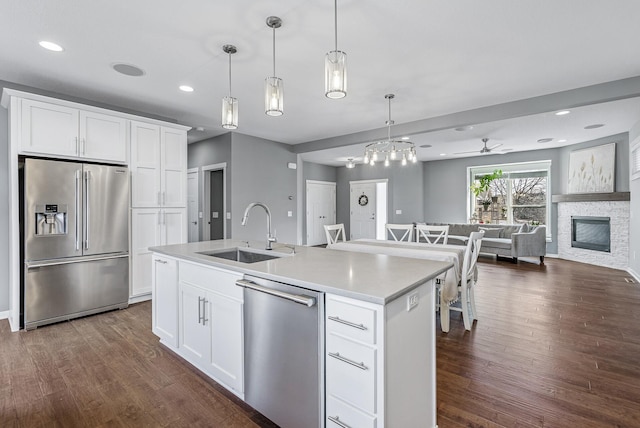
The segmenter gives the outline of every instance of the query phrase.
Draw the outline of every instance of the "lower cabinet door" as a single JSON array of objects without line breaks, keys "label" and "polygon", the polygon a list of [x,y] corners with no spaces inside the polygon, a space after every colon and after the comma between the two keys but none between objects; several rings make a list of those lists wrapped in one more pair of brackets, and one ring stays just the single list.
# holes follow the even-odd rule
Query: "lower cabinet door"
[{"label": "lower cabinet door", "polygon": [[179,286],[180,288],[180,335],[179,333],[181,354],[192,363],[202,369],[205,369],[210,358],[211,340],[211,323],[207,311],[207,293],[204,289],[181,282]]},{"label": "lower cabinet door", "polygon": [[242,332],[243,320],[243,306],[242,302],[217,293],[209,292],[209,310],[208,315],[211,322],[211,357],[209,371],[211,375],[228,386],[239,392],[243,392],[243,336]]}]

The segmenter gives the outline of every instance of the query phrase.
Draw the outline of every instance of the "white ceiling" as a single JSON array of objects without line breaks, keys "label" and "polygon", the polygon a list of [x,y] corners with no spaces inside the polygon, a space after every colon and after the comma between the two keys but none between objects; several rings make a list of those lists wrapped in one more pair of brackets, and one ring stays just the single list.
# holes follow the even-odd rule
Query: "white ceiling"
[{"label": "white ceiling", "polygon": [[[640,75],[640,58],[631,47],[640,39],[640,3],[636,0],[599,1],[477,0],[438,1],[428,0],[338,0],[339,48],[348,54],[349,89],[347,98],[332,101],[323,96],[323,55],[333,48],[333,2],[329,0],[191,0],[182,2],[165,0],[108,1],[46,0],[0,0],[0,79],[45,90],[177,120],[181,124],[204,128],[204,132],[193,130],[188,134],[191,142],[221,134],[220,119],[221,98],[228,93],[228,58],[220,48],[229,42],[239,48],[233,59],[233,95],[240,100],[239,132],[293,145],[383,127],[387,114],[386,93],[395,93],[393,119],[400,124]],[[503,143],[498,149],[529,150],[561,143],[539,144],[534,141],[544,137],[568,139],[568,144],[626,131],[640,116],[638,100],[629,100],[591,107],[582,107],[565,117],[542,115],[476,125],[469,132],[441,131],[410,136],[418,146],[431,143],[432,149],[419,149],[420,160],[436,159],[431,155],[480,149],[482,136],[491,138],[489,145]],[[271,74],[272,60],[271,30],[264,21],[270,14],[281,17],[284,25],[277,31],[277,75],[285,80],[285,114],[281,117],[267,117],[263,110],[263,80]],[[336,158],[362,155],[359,146],[328,153],[305,154],[310,160],[337,165]],[[137,65],[147,72],[143,77],[129,77],[114,72],[110,65],[121,62]],[[56,41],[66,49],[59,54],[38,47],[40,40]],[[606,123],[600,130],[583,131],[585,124]],[[195,87],[193,94],[177,90],[181,83]]]}]

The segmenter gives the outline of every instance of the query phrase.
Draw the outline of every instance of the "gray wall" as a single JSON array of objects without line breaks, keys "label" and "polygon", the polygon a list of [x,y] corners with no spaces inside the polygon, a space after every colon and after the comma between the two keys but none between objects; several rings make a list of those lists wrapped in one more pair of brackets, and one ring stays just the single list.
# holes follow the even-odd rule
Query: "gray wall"
[{"label": "gray wall", "polygon": [[[551,160],[551,194],[565,194],[568,186],[568,175],[569,155],[571,151],[609,143],[616,142],[616,191],[628,191],[629,186],[628,173],[628,149],[629,145],[627,133],[612,136],[555,149],[541,150],[457,159],[427,162],[423,162],[424,176],[424,221],[439,222],[468,222],[467,215],[467,167],[498,164]],[[552,254],[557,254],[557,204],[553,204],[551,208],[551,218],[549,222],[553,241],[547,244],[547,253]]]},{"label": "gray wall", "polygon": [[[222,163],[226,163],[226,203],[227,211],[230,211],[232,198],[231,185],[232,155],[231,145],[232,137],[232,133],[227,133],[220,136],[190,144],[188,146],[188,151],[187,158],[188,168],[193,168]],[[203,225],[201,221],[199,224],[199,235],[202,240],[208,240],[210,237],[203,237]],[[227,223],[227,238],[231,233],[230,220],[226,220],[226,213],[223,213],[223,217]],[[204,212],[204,202],[200,196],[198,198],[199,203],[198,210]],[[199,180],[198,187],[198,194],[201,195],[204,190],[201,188],[202,184]]]},{"label": "gray wall", "polygon": [[[272,233],[275,228],[278,241],[285,243],[296,243],[297,223],[296,201],[297,189],[297,171],[286,167],[289,162],[296,163],[297,156],[291,152],[288,145],[237,133],[232,133],[232,151],[231,192],[233,196],[231,207],[232,218],[231,222],[232,238],[241,239],[262,240],[266,239],[266,213],[258,207],[252,209],[246,226],[241,226],[242,215],[247,205],[252,202],[263,202],[269,207],[272,214]],[[292,211],[292,217],[287,217],[287,211]]]},{"label": "gray wall", "polygon": [[[397,164],[386,168],[381,162],[373,166],[361,164],[352,169],[341,167],[337,168],[337,222],[345,224],[345,232],[349,237],[350,207],[350,181],[381,179],[388,179],[388,210],[387,217],[389,223],[411,223],[420,220],[423,216],[423,202],[425,193],[423,186],[423,169],[420,164],[410,164],[404,167]],[[402,214],[395,214],[395,210],[402,210]]]},{"label": "gray wall", "polygon": [[301,222],[302,244],[306,246],[307,240],[306,217],[306,200],[307,196],[306,189],[306,181],[310,180],[332,182],[337,182],[337,168],[332,166],[323,165],[307,162],[302,162],[302,175],[303,179],[301,184],[302,188],[299,193],[302,199],[302,206],[303,214],[300,220]]},{"label": "gray wall", "polygon": [[[424,221],[433,222],[467,223],[467,167],[548,160],[551,160],[551,190],[552,194],[560,193],[560,187],[559,180],[554,179],[559,175],[560,154],[557,149],[549,149],[524,152],[489,155],[467,158],[427,162],[423,164],[424,172],[425,201],[424,206]],[[557,254],[556,230],[557,212],[557,206],[553,205],[551,209],[551,218],[548,222],[551,226],[552,242],[547,244],[547,252],[551,254]]]},{"label": "gray wall", "polygon": [[[637,220],[640,219],[640,178],[629,182],[629,191],[631,192],[630,215],[630,230],[629,243],[630,247],[629,262],[629,268],[637,278],[640,278],[640,221]],[[633,143],[640,141],[640,122],[637,122],[629,133],[629,142],[630,148]],[[627,158],[630,158],[630,153],[627,151]]]},{"label": "gray wall", "polygon": [[9,179],[8,162],[8,110],[0,107],[0,153],[4,153],[0,157],[0,201],[4,201],[0,206],[0,223],[3,228],[0,232],[0,313],[9,310],[9,277],[8,272],[9,242],[8,235],[9,237],[9,211],[7,202],[9,198],[8,177]]}]

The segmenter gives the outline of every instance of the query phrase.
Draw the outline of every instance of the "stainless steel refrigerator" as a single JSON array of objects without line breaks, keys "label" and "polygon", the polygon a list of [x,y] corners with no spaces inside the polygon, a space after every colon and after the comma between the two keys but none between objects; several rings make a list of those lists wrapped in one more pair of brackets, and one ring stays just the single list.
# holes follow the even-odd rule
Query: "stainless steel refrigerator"
[{"label": "stainless steel refrigerator", "polygon": [[23,302],[23,324],[25,329],[31,329],[41,325],[127,306],[129,293],[129,257],[128,253],[129,231],[129,175],[126,167],[26,158],[23,165],[21,185],[23,220],[22,224],[23,276],[22,296]]}]

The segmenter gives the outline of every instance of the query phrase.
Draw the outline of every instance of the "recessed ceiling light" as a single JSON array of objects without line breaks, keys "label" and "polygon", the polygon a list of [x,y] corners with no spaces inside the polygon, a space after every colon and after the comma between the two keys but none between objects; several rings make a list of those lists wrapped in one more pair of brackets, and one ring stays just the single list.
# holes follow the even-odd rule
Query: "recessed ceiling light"
[{"label": "recessed ceiling light", "polygon": [[197,131],[202,132],[206,129],[204,127],[200,126],[199,126],[194,129]]},{"label": "recessed ceiling light", "polygon": [[47,41],[40,41],[39,44],[41,47],[51,51],[58,52],[64,51],[63,47],[53,42]]},{"label": "recessed ceiling light", "polygon": [[425,148],[430,148],[433,146],[429,144],[425,144],[418,147]]},{"label": "recessed ceiling light", "polygon": [[444,153],[440,153],[440,156],[445,156],[448,154]]},{"label": "recessed ceiling light", "polygon": [[543,139],[538,139],[537,142],[540,143],[547,143],[553,141],[553,138],[541,138]]},{"label": "recessed ceiling light", "polygon": [[557,112],[556,111],[555,115],[560,116],[569,114],[572,112],[569,110],[562,110]]},{"label": "recessed ceiling light", "polygon": [[604,126],[604,124],[594,124],[586,126],[585,125],[584,129],[596,129]]},{"label": "recessed ceiling light", "polygon": [[408,140],[411,138],[407,136],[404,136],[400,138],[403,140]]},{"label": "recessed ceiling light", "polygon": [[183,85],[179,86],[179,89],[184,92],[192,92],[194,91],[193,87],[186,85]]},{"label": "recessed ceiling light", "polygon": [[128,76],[137,77],[142,76],[146,73],[142,69],[134,65],[123,63],[116,63],[111,66],[117,72]]},{"label": "recessed ceiling light", "polygon": [[473,129],[473,126],[469,126],[471,125],[467,126],[463,126],[455,128],[454,127],[455,131],[461,132],[468,131]]},{"label": "recessed ceiling light", "polygon": [[557,141],[560,143],[564,143],[568,141],[565,139],[561,139]]}]

